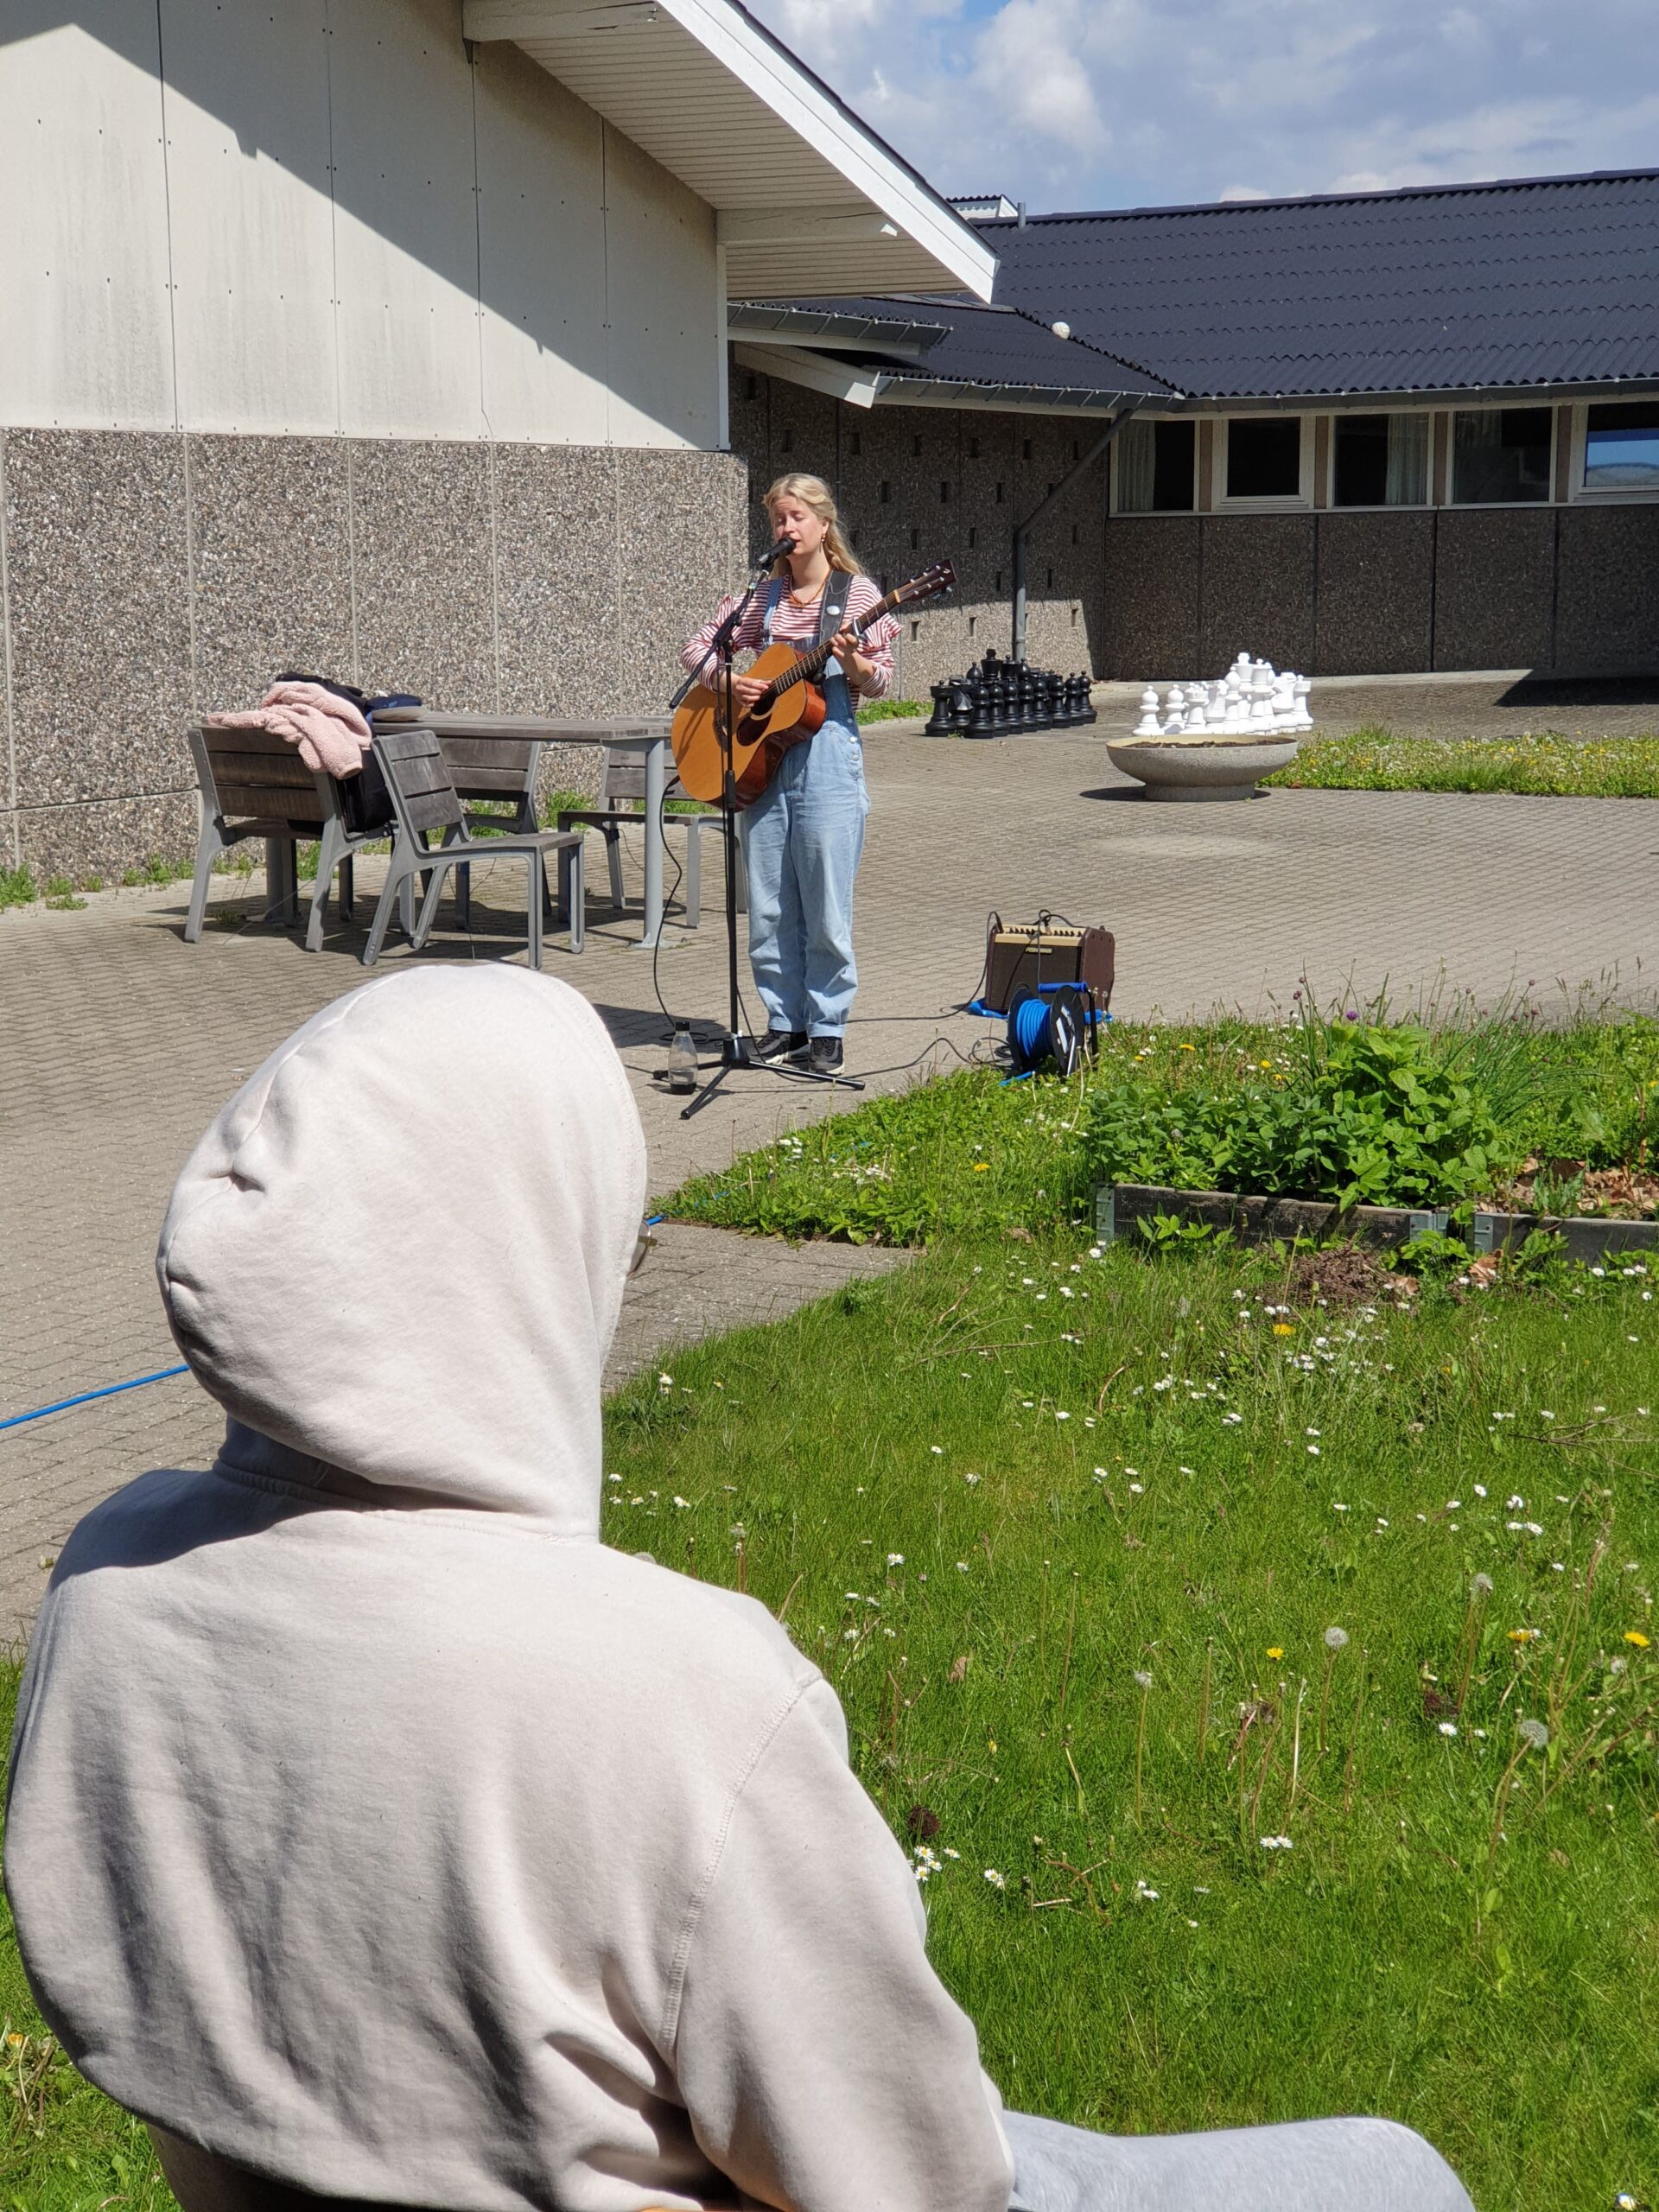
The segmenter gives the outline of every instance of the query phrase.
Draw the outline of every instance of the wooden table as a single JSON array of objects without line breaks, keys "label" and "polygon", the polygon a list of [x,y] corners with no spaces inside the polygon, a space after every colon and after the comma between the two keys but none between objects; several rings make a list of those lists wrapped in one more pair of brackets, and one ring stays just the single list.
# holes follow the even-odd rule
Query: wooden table
[{"label": "wooden table", "polygon": [[[644,925],[638,950],[654,950],[659,940],[663,921],[664,841],[662,824],[671,718],[668,715],[575,719],[448,712],[424,707],[381,709],[375,716],[376,728],[389,729],[430,729],[449,751],[475,741],[480,747],[502,741],[593,745],[643,753],[645,768]],[[458,780],[457,790],[461,798],[501,798],[501,787],[470,789]]]}]

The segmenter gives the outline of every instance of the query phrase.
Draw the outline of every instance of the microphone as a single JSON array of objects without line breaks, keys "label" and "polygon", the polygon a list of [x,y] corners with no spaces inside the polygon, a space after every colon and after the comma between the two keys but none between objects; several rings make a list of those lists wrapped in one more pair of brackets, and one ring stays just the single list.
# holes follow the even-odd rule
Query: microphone
[{"label": "microphone", "polygon": [[796,550],[798,541],[791,536],[786,534],[774,542],[768,550],[761,565],[770,568],[779,558],[787,556]]}]

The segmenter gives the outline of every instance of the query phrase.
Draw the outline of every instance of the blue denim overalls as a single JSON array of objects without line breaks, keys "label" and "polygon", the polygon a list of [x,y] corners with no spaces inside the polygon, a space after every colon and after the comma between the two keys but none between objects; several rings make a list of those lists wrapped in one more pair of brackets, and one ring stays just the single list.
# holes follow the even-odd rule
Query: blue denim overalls
[{"label": "blue denim overalls", "polygon": [[[827,719],[812,738],[785,753],[772,782],[759,801],[740,816],[738,824],[747,876],[750,960],[771,1028],[825,1037],[842,1037],[857,984],[851,929],[853,887],[862,847],[868,798],[851,693],[837,662],[831,659],[824,679]],[[766,606],[764,635],[770,645],[772,622],[787,582],[774,579]]]}]

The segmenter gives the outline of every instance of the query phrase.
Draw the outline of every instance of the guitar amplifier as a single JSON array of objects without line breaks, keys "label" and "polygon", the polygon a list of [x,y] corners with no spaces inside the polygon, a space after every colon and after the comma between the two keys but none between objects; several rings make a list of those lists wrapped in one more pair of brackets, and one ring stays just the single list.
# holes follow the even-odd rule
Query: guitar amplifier
[{"label": "guitar amplifier", "polygon": [[988,923],[982,1005],[1006,1014],[1019,991],[1066,982],[1087,991],[1102,1013],[1109,1007],[1115,976],[1115,938],[1109,931],[1096,926],[1079,928],[1055,922],[1045,912],[1029,925],[1005,925],[995,913]]}]

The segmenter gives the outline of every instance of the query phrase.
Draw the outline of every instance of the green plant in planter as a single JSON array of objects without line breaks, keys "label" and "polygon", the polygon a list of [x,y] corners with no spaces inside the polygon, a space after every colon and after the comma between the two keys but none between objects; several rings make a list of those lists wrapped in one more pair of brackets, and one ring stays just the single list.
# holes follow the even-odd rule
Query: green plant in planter
[{"label": "green plant in planter", "polygon": [[1208,1084],[1153,1094],[1135,1086],[1098,1090],[1090,1097],[1087,1134],[1092,1166],[1102,1179],[1334,1199],[1344,1210],[1358,1204],[1419,1207],[1454,1205],[1485,1189],[1511,1153],[1478,1086],[1437,1055],[1427,1033],[1414,1028],[1323,1023],[1308,1030],[1302,1055],[1286,1075],[1232,1087]]}]

